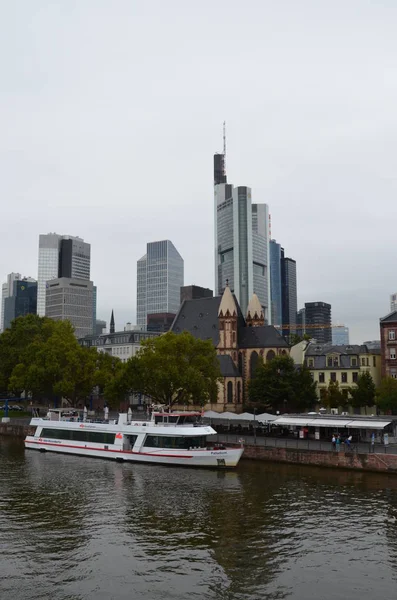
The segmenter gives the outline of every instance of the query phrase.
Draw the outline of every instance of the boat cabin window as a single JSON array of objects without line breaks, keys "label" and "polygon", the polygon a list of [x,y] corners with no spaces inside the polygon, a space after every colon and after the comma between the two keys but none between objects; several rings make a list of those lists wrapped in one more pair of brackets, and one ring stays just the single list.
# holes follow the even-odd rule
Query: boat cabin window
[{"label": "boat cabin window", "polygon": [[179,417],[175,415],[171,415],[166,414],[168,415],[156,415],[155,418],[155,422],[156,424],[167,423],[177,423]]},{"label": "boat cabin window", "polygon": [[40,437],[45,438],[62,440],[109,444],[114,444],[115,434],[80,430],[76,431],[65,429],[61,429],[43,428]]},{"label": "boat cabin window", "polygon": [[175,415],[171,414],[167,414],[155,415],[155,424],[172,423],[179,425],[196,424],[199,420],[197,415]]},{"label": "boat cabin window", "polygon": [[147,435],[144,444],[145,447],[158,448],[171,448],[178,449],[201,448],[206,448],[206,436],[193,436],[195,437],[187,436],[165,436]]}]

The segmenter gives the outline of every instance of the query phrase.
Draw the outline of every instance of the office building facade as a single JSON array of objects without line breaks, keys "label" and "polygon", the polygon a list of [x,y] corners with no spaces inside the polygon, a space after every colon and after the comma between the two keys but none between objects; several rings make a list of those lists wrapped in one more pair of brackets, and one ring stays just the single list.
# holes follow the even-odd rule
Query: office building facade
[{"label": "office building facade", "polygon": [[62,278],[66,278],[90,280],[90,244],[86,243],[81,238],[53,233],[39,235],[38,283],[37,306],[37,313],[41,316],[46,315],[46,295],[47,283],[53,279]]},{"label": "office building facade", "polygon": [[4,307],[4,330],[10,327],[12,321],[16,318],[30,314],[36,314],[37,310],[37,281],[31,278],[25,278],[21,279],[13,280],[12,293],[5,298]]},{"label": "office building facade", "polygon": [[282,292],[281,269],[281,245],[276,242],[276,240],[270,240],[269,244],[270,266],[270,287],[271,309],[271,323],[277,327],[282,325]]},{"label": "office building facade", "polygon": [[332,328],[332,344],[340,346],[346,345],[347,347],[349,344],[349,328],[343,325],[334,325]]},{"label": "office building facade", "polygon": [[215,243],[215,294],[222,294],[227,284],[235,295],[244,313],[247,309],[249,300],[255,292],[263,308],[266,321],[270,322],[270,275],[268,266],[269,254],[269,213],[267,204],[253,204],[251,188],[244,186],[235,187],[227,182],[226,174],[224,168],[224,154],[215,154],[214,159],[214,201]]},{"label": "office building facade", "polygon": [[390,295],[390,312],[392,312],[397,311],[397,293]]},{"label": "office building facade", "polygon": [[297,284],[296,261],[288,257],[284,257],[284,249],[281,247],[281,272],[282,294],[282,315],[283,331],[284,337],[289,338],[289,335],[296,332],[297,300]]},{"label": "office building facade", "polygon": [[46,316],[55,320],[69,320],[74,327],[76,337],[80,338],[88,335],[92,335],[93,329],[93,282],[75,278],[57,278],[48,282],[46,292]]},{"label": "office building facade", "polygon": [[168,240],[148,243],[146,255],[137,261],[137,324],[140,328],[147,329],[148,315],[161,313],[176,315],[180,305],[180,290],[184,283],[184,261],[172,242]]},{"label": "office building facade", "polygon": [[296,332],[298,336],[303,337],[306,333],[306,319],[305,308],[303,308],[297,311],[296,320]]},{"label": "office building facade", "polygon": [[306,325],[307,331],[311,337],[315,339],[319,344],[332,342],[331,313],[331,305],[323,302],[309,302],[305,304],[305,309]]},{"label": "office building facade", "polygon": [[2,284],[2,290],[1,309],[1,313],[0,332],[3,332],[5,328],[4,323],[5,299],[12,295],[13,289],[13,285],[14,281],[21,279],[21,273],[13,273],[7,274],[7,279],[5,283]]}]

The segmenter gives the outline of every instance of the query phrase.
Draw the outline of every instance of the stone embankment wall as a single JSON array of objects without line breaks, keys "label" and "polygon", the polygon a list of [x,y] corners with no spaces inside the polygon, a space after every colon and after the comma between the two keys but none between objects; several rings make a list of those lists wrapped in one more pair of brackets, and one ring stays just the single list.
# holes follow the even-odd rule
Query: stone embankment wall
[{"label": "stone embankment wall", "polygon": [[334,468],[340,468],[369,471],[386,472],[395,472],[397,475],[397,454],[378,454],[374,453],[364,454],[357,454],[353,452],[345,452],[321,451],[286,448],[274,448],[255,446],[246,446],[243,457],[247,459],[253,459],[266,461]]},{"label": "stone embankment wall", "polygon": [[0,436],[9,436],[25,438],[29,434],[33,434],[35,428],[32,428],[28,425],[24,425],[18,424],[14,422],[8,423],[0,423]]}]

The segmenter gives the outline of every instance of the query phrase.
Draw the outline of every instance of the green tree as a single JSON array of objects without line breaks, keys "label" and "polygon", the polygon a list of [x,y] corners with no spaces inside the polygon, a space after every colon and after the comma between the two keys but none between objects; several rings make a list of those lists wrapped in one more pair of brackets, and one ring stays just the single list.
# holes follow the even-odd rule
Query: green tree
[{"label": "green tree", "polygon": [[17,318],[11,323],[11,327],[3,332],[0,336],[0,390],[3,392],[11,391],[15,393],[20,393],[25,387],[17,388],[10,385],[10,380],[14,370],[18,365],[29,364],[34,358],[42,343],[46,341],[52,334],[56,326],[56,322],[50,319],[31,314],[26,316]]},{"label": "green tree", "polygon": [[217,385],[221,378],[219,363],[217,359],[216,351],[211,341],[197,339],[189,333],[176,334],[169,332],[161,336],[145,340],[139,353],[124,364],[122,370],[117,375],[112,383],[105,388],[105,394],[113,398],[134,392],[139,392],[151,398],[154,402],[171,406],[175,404],[194,404],[203,406],[207,403],[216,401],[218,390]]},{"label": "green tree", "polygon": [[302,341],[310,341],[310,335],[305,333],[302,337],[301,335],[295,333],[291,333],[293,334],[290,334],[289,341],[291,346],[295,345],[301,342]]},{"label": "green tree", "polygon": [[348,395],[345,391],[340,389],[339,382],[337,381],[330,381],[327,389],[323,391],[321,399],[329,408],[340,408],[338,407],[346,408],[348,401]]},{"label": "green tree", "polygon": [[249,403],[247,408],[258,407],[258,410],[270,411],[274,413],[278,411],[283,412],[301,412],[311,407],[317,401],[316,385],[313,381],[309,370],[305,367],[297,368],[291,357],[284,355],[276,357],[267,363],[259,362],[253,379],[249,380],[248,389]]},{"label": "green tree", "polygon": [[373,380],[371,374],[367,371],[366,371],[358,377],[357,386],[349,389],[350,397],[350,404],[354,407],[360,408],[363,407],[370,407],[374,406],[375,402],[375,398],[376,388]]},{"label": "green tree", "polygon": [[381,382],[376,392],[376,404],[379,409],[385,412],[388,412],[392,414],[397,414],[397,380],[391,377],[386,377],[381,380]]},{"label": "green tree", "polygon": [[96,350],[84,348],[79,345],[75,336],[73,328],[69,321],[54,322],[49,337],[44,340],[34,340],[27,348],[19,363],[14,367],[9,382],[9,389],[22,389],[33,396],[38,396],[53,400],[57,397],[66,399],[73,405],[86,399],[94,387],[97,355]]}]

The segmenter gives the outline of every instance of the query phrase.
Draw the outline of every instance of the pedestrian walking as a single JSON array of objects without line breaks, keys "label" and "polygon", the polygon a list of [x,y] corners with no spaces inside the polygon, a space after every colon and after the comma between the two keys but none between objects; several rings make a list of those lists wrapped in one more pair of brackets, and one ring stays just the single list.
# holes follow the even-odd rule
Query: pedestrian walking
[{"label": "pedestrian walking", "polygon": [[333,450],[337,449],[336,448],[336,437],[334,434],[332,437],[332,441],[331,439]]},{"label": "pedestrian walking", "polygon": [[371,448],[372,452],[374,452],[375,440],[375,434],[374,431],[371,435]]},{"label": "pedestrian walking", "polygon": [[345,440],[345,444],[348,450],[352,449],[351,448],[351,446],[352,436],[350,436]]},{"label": "pedestrian walking", "polygon": [[337,435],[336,440],[336,451],[339,452],[340,448],[341,441],[340,436],[341,435]]}]

